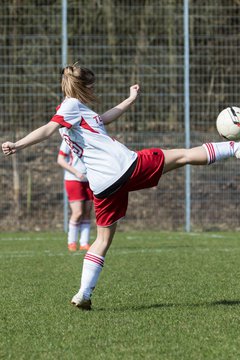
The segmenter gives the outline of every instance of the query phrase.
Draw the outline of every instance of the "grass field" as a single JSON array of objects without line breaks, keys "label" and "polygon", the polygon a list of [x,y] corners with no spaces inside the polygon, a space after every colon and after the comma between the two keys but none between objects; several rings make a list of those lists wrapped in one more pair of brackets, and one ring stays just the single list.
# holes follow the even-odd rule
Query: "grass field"
[{"label": "grass field", "polygon": [[0,234],[1,260],[1,325],[0,329],[1,359],[102,359],[106,360],[123,359],[185,359],[240,359],[240,233],[207,233],[197,234],[145,232],[118,232],[106,259],[104,268],[93,297],[93,311],[84,312],[70,305],[70,299],[78,289],[83,257],[83,253],[69,254],[66,249],[65,233],[4,233]]}]

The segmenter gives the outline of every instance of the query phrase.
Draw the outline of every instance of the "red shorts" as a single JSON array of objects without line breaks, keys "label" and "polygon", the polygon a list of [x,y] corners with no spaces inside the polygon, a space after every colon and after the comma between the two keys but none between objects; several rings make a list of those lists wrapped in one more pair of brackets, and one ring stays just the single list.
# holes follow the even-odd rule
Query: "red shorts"
[{"label": "red shorts", "polygon": [[93,196],[94,202],[97,225],[106,227],[109,226],[125,216],[128,204],[128,192],[153,187],[157,185],[162,174],[164,163],[164,155],[161,149],[157,148],[153,148],[151,149],[145,149],[137,152],[138,156],[136,166],[132,175],[120,189],[108,197],[101,199],[99,199]]},{"label": "red shorts", "polygon": [[72,180],[65,180],[65,187],[67,194],[69,202],[78,201],[84,201],[93,200],[93,195],[91,190],[89,186],[89,182],[83,182]]}]

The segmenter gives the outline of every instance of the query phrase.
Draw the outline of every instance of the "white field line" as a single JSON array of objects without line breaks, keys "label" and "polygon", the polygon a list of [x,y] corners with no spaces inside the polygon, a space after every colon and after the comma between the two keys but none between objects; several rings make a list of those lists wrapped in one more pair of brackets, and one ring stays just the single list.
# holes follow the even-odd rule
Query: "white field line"
[{"label": "white field line", "polygon": [[[2,240],[3,241],[35,241],[43,241],[48,239],[45,237],[0,237],[0,244]],[[63,237],[55,238],[51,238],[50,241],[54,240],[55,241],[60,241],[64,239],[65,237],[67,240],[67,235],[63,235]],[[91,238],[89,239],[94,240],[94,237],[92,236],[89,237]]]},{"label": "white field line", "polygon": [[[30,236],[16,237],[6,237],[2,236],[4,237],[0,237],[0,242],[3,241],[42,241],[46,240],[46,237],[34,237]],[[224,238],[225,236],[220,234],[216,234],[212,233],[213,234],[207,233],[186,233],[178,232],[179,236],[182,237],[200,236],[206,238]],[[140,235],[128,235],[127,234],[126,239],[131,240],[136,240],[142,238],[143,235],[144,238],[144,233],[142,236]],[[176,236],[171,236],[171,232],[170,234],[166,233],[165,238],[167,240],[176,239]],[[51,240],[57,241],[61,241],[63,239],[61,238],[51,238]],[[152,238],[158,238],[157,232],[156,234],[153,234]],[[92,241],[94,238],[92,235],[91,237]],[[162,237],[164,233],[161,233],[161,237]],[[63,238],[67,236],[63,234]]]},{"label": "white field line", "polygon": [[[46,237],[33,237],[35,238],[31,237],[2,237],[0,238],[0,242],[3,241],[34,241],[32,242],[36,241],[40,241],[47,240]],[[52,240],[56,241],[63,240],[60,238],[51,238],[51,242]]]},{"label": "white field line", "polygon": [[[82,256],[85,254],[82,252],[78,252],[69,254],[68,252],[62,252],[54,253],[49,250],[46,250],[42,252],[32,251],[13,251],[3,252],[0,254],[0,258],[4,259],[5,258],[30,258],[42,256],[43,257],[53,257],[76,256]],[[157,254],[167,252],[174,252],[177,250],[174,248],[166,248],[168,249],[161,248],[157,248],[149,249],[151,248],[145,249],[115,249],[109,250],[109,255],[118,255],[141,254]],[[197,248],[192,249],[182,248],[181,252],[185,253],[204,252],[208,252],[212,251],[216,252],[239,252],[240,248],[223,248],[219,249],[209,248]]]},{"label": "white field line", "polygon": [[[165,232],[167,233],[161,232],[160,231],[161,237],[163,236],[167,239],[174,237],[175,240],[176,238],[176,234],[177,234],[182,237],[186,237],[196,236],[214,238],[222,238],[226,237],[222,234],[206,232],[200,233],[202,232],[188,232],[190,233],[182,232],[178,232],[174,233],[174,236],[171,235],[171,232]],[[142,235],[127,235],[126,238],[129,239],[140,239],[138,238]],[[158,233],[156,232],[152,234],[152,238],[156,238],[158,237]],[[144,232],[143,235],[141,236],[144,236]]]},{"label": "white field line", "polygon": [[[83,256],[84,254],[83,252],[67,253],[69,252],[59,253],[53,253],[49,251],[40,252],[32,251],[12,251],[14,252],[9,251],[7,252],[3,252],[0,254],[0,258],[10,258],[8,257],[15,258],[29,257],[42,256],[50,257],[65,256]],[[167,252],[173,251],[173,249],[158,249],[154,248],[156,249],[132,249],[125,250],[123,249],[109,250],[109,254],[111,254],[116,255],[114,254],[120,255],[118,254],[125,255],[138,253],[156,253],[160,253],[164,251]]]}]

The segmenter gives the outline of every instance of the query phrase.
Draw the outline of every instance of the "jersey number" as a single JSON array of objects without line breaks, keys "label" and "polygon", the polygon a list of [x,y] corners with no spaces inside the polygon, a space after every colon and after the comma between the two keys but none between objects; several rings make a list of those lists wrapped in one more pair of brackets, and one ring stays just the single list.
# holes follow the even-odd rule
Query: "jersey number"
[{"label": "jersey number", "polygon": [[72,152],[76,154],[79,158],[81,158],[83,154],[83,148],[78,145],[77,143],[72,141],[68,135],[64,134],[63,137],[64,140],[70,148]]}]

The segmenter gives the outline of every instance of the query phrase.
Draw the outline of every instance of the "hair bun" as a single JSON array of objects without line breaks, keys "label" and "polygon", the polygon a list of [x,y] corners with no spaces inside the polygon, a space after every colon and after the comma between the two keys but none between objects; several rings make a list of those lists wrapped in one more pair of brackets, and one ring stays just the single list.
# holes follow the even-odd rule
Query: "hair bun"
[{"label": "hair bun", "polygon": [[66,66],[63,70],[63,74],[66,75],[72,75],[74,70],[72,66]]}]

